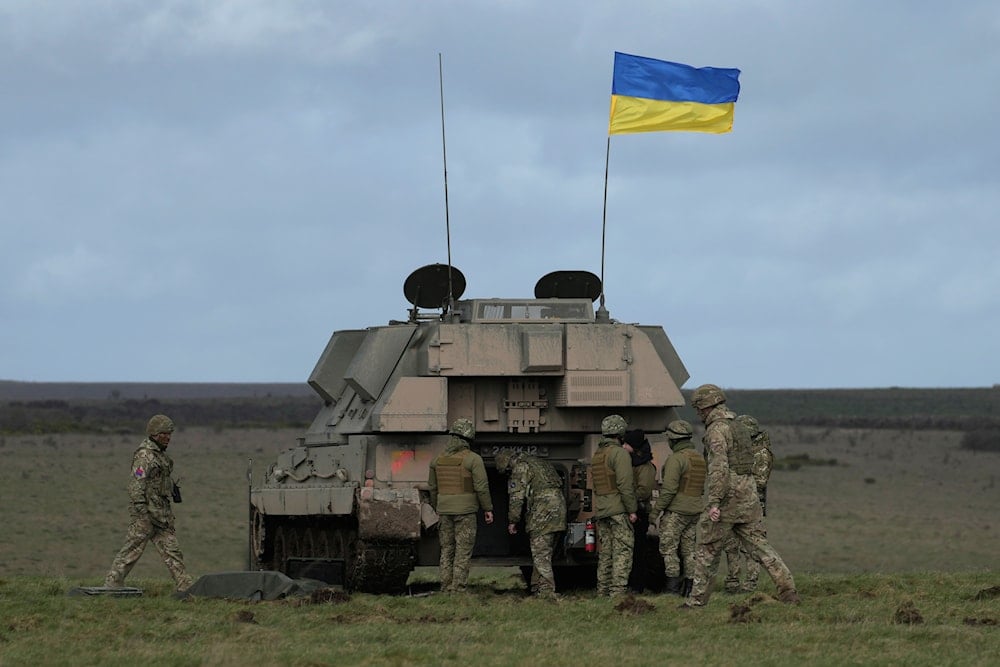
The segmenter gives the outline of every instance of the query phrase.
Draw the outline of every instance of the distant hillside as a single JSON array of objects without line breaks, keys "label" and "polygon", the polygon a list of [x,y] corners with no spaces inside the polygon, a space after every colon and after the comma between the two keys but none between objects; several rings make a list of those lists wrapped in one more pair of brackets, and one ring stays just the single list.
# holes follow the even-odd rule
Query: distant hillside
[{"label": "distant hillside", "polygon": [[[756,416],[762,424],[809,425],[868,428],[928,428],[968,430],[1000,426],[1000,385],[989,388],[908,388],[772,390],[726,389],[728,403],[735,411]],[[689,398],[691,392],[685,391],[685,396]]]},{"label": "distant hillside", "polygon": [[141,429],[152,414],[166,413],[183,427],[205,426],[214,428],[257,427],[277,428],[286,427],[303,428],[313,420],[323,402],[307,384],[270,383],[40,383],[0,381],[0,433],[130,433]]},{"label": "distant hillside", "polygon": [[154,399],[162,400],[183,399],[255,398],[266,397],[310,397],[316,394],[305,382],[299,383],[146,383],[124,382],[87,383],[63,382],[28,382],[0,380],[0,401],[67,400],[137,399],[141,400]]},{"label": "distant hillside", "polygon": [[[220,428],[245,427],[306,427],[316,415],[323,401],[305,384],[171,383],[35,383],[0,381],[0,433],[135,432],[154,413],[167,413],[181,425]],[[1000,388],[959,388],[925,389],[884,388],[880,389],[775,390],[726,389],[729,405],[735,412],[755,415],[763,426],[779,425],[901,429],[926,429],[988,432],[993,440],[1000,439]],[[680,409],[684,419],[695,420],[694,411],[687,407]]]}]

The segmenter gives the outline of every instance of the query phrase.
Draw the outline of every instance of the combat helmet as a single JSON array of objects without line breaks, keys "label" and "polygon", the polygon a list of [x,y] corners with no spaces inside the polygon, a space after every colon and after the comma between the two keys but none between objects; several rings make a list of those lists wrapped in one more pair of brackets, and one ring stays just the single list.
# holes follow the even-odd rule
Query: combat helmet
[{"label": "combat helmet", "polygon": [[666,432],[666,437],[672,441],[676,441],[690,439],[693,437],[693,427],[687,420],[674,420],[669,423]]},{"label": "combat helmet", "polygon": [[475,429],[470,419],[466,418],[458,418],[453,423],[449,431],[450,434],[455,435],[469,442],[471,442],[475,437]]},{"label": "combat helmet", "polygon": [[747,429],[752,438],[760,433],[760,428],[757,419],[749,415],[739,415],[735,419],[742,423]]},{"label": "combat helmet", "polygon": [[495,462],[497,471],[502,473],[507,471],[510,469],[515,453],[508,449],[503,449],[495,457]]},{"label": "combat helmet", "polygon": [[726,397],[721,388],[713,384],[703,384],[693,391],[690,402],[693,407],[697,409],[702,409],[711,407],[726,402]]},{"label": "combat helmet", "polygon": [[609,436],[623,436],[627,429],[627,424],[624,418],[616,414],[605,417],[602,421],[601,430],[602,435]]},{"label": "combat helmet", "polygon": [[172,433],[175,429],[174,423],[168,416],[161,414],[157,414],[150,418],[146,427],[146,432],[148,436],[153,436],[162,433]]}]

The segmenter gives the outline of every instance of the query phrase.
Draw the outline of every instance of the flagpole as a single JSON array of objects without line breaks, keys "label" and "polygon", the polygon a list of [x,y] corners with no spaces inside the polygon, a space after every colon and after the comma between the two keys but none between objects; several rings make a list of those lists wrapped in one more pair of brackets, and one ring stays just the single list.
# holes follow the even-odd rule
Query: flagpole
[{"label": "flagpole", "polygon": [[601,283],[600,303],[599,308],[596,314],[596,320],[604,322],[609,321],[609,314],[605,307],[604,275],[606,236],[607,202],[609,165],[610,145],[610,133],[607,141],[605,170],[604,179],[604,193],[603,202],[602,225],[601,262],[601,273],[600,277]]}]

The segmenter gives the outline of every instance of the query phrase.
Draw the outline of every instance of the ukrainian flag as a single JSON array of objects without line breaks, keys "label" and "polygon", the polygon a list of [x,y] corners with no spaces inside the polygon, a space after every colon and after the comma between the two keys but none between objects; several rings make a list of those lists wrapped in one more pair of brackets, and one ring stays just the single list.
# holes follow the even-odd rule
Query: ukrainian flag
[{"label": "ukrainian flag", "polygon": [[615,57],[608,135],[660,131],[694,131],[720,134],[732,131],[735,104],[740,90],[738,69],[705,67],[701,68],[616,52]]}]

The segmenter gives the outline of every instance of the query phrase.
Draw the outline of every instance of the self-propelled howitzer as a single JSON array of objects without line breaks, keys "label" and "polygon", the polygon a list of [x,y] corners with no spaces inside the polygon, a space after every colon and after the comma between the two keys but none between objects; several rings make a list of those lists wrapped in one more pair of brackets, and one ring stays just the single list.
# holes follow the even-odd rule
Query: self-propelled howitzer
[{"label": "self-propelled howitzer", "polygon": [[[485,459],[495,514],[493,525],[484,524],[481,513],[473,564],[518,566],[530,573],[530,549],[523,529],[511,537],[507,531],[507,483],[492,461],[502,449],[525,451],[553,462],[563,481],[569,510],[567,531],[558,542],[554,559],[558,585],[593,579],[597,553],[586,549],[585,526],[593,511],[588,462],[598,443],[602,418],[613,413],[624,415],[630,426],[653,434],[663,432],[684,402],[680,389],[689,376],[662,327],[616,322],[602,309],[595,314],[594,301],[601,292],[600,280],[590,272],[558,271],[544,276],[535,287],[535,298],[461,299],[466,280],[456,267],[436,263],[413,272],[403,288],[412,306],[405,321],[334,333],[307,381],[325,403],[297,445],[279,455],[250,493],[250,557],[252,567],[339,581],[350,589],[371,592],[401,592],[414,566],[438,565],[437,515],[429,503],[427,481],[430,461],[449,443],[448,427],[458,416],[472,419],[477,433],[473,448]],[[658,553],[650,561],[663,565]]]}]

